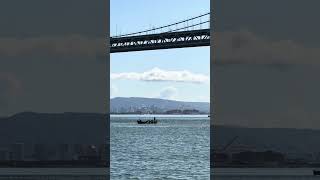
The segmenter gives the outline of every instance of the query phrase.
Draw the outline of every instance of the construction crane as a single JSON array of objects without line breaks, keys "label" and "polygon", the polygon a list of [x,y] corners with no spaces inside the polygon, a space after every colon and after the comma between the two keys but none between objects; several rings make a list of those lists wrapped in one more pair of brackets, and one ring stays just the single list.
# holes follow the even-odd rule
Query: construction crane
[{"label": "construction crane", "polygon": [[227,149],[228,147],[234,143],[234,141],[239,137],[237,136],[236,136],[228,142],[223,148],[222,151],[228,150]]}]

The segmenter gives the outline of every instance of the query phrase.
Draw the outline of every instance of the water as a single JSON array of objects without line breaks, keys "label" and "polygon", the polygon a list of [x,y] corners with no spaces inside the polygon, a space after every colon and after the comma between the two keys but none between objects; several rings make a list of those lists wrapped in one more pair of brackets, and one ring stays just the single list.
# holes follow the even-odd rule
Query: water
[{"label": "water", "polygon": [[216,168],[212,170],[211,169],[213,179],[218,180],[309,180],[320,179],[320,177],[318,176],[313,176],[313,169],[311,168]]},{"label": "water", "polygon": [[107,176],[105,175],[110,171],[106,168],[0,168],[0,180],[9,180],[7,179],[14,180],[107,180]]},{"label": "water", "polygon": [[157,116],[158,124],[139,125],[135,122],[140,116],[111,116],[111,179],[209,179],[210,175],[210,170],[209,153],[210,147],[209,118],[205,116]]},{"label": "water", "polygon": [[[115,180],[120,179],[173,179],[193,179],[206,180],[210,178],[209,157],[210,144],[209,123],[209,118],[204,116],[157,116],[159,123],[155,125],[139,125],[135,122],[140,116],[127,115],[129,116],[121,115],[123,116],[111,116],[111,179]],[[320,179],[320,177],[312,174],[313,168],[213,168],[211,174],[212,179],[217,180],[309,180]]]}]

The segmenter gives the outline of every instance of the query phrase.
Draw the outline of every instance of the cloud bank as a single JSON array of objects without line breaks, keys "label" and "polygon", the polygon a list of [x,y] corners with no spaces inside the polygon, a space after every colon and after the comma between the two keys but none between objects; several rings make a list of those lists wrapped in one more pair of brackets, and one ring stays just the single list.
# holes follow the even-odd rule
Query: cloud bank
[{"label": "cloud bank", "polygon": [[253,33],[248,31],[239,31],[237,32],[219,32],[215,33],[215,49],[216,63],[219,64],[289,64],[320,64],[320,48],[316,48],[306,47],[301,44],[294,42],[290,40],[269,40],[265,38],[260,37]]},{"label": "cloud bank", "polygon": [[68,56],[66,57],[75,56],[84,57],[101,56],[106,53],[105,44],[105,38],[100,38],[88,37],[81,35],[67,35],[65,36],[45,36],[39,37],[17,38],[11,38],[13,37],[5,38],[0,38],[0,56],[16,57],[40,56],[59,56]]},{"label": "cloud bank", "polygon": [[209,82],[209,78],[207,75],[201,74],[192,73],[192,72],[186,70],[180,71],[173,71],[163,70],[157,67],[150,70],[143,72],[140,73],[136,72],[113,73],[110,74],[111,79],[133,80],[146,81],[167,81],[178,82],[197,83],[204,83]]}]

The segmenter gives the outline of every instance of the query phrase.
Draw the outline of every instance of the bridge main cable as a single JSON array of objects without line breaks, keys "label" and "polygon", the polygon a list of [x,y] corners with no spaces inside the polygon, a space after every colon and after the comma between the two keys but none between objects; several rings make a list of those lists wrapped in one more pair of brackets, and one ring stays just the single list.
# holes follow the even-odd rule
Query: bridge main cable
[{"label": "bridge main cable", "polygon": [[[138,34],[146,33],[148,32],[157,30],[165,28],[176,25],[187,22],[192,20],[197,19],[201,17],[206,16],[210,14],[210,13],[211,12],[207,13],[188,19],[184,20],[174,23],[168,25],[162,26],[155,28],[145,30],[133,33],[130,33],[122,35],[116,36],[112,36],[112,38],[117,38],[130,36]],[[198,25],[203,24],[208,22],[210,21],[206,21],[203,23],[196,24]],[[183,27],[185,28],[181,28],[178,30],[189,28],[187,27]],[[192,26],[188,26],[191,27],[196,25],[190,25]],[[175,31],[177,31],[176,29]]]}]

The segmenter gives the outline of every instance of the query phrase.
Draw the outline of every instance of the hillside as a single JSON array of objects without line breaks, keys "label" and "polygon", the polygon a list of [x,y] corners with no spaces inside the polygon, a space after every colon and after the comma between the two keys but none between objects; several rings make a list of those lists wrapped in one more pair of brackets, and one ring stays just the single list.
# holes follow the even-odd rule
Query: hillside
[{"label": "hillside", "polygon": [[128,97],[115,97],[117,98],[112,98],[110,101],[110,109],[111,113],[136,113],[140,112],[147,113],[145,112],[160,113],[166,113],[167,111],[178,110],[196,110],[200,112],[198,113],[208,113],[209,111],[209,103],[205,102],[187,102],[170,100],[153,98]]},{"label": "hillside", "polygon": [[86,113],[45,113],[23,112],[6,118],[0,118],[0,144],[5,144],[15,142],[34,143],[50,143],[54,144],[69,143],[80,144],[103,143],[105,139],[104,137],[107,121],[104,114]]}]

